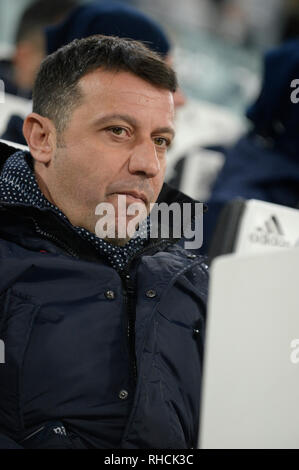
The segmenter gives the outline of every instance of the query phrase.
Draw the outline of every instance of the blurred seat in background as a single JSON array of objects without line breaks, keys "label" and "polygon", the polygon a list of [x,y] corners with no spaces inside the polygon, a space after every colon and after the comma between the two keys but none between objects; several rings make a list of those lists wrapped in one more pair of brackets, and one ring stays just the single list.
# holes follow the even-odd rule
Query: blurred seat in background
[{"label": "blurred seat in background", "polygon": [[[13,142],[2,139],[0,139],[1,146],[1,150],[4,151],[4,147],[5,146],[9,147],[9,148],[13,147],[17,149],[24,150],[28,150],[29,152],[29,147]],[[10,149],[10,153],[11,155],[11,151]],[[4,144],[4,146],[2,145]]]},{"label": "blurred seat in background", "polygon": [[27,100],[23,98],[5,93],[4,98],[4,102],[0,104],[1,108],[0,119],[0,134],[1,138],[24,145],[26,144],[22,131],[23,121],[26,115],[32,111],[32,104],[31,100]]},{"label": "blurred seat in background", "polygon": [[176,136],[167,156],[168,160],[167,164],[166,181],[172,186],[187,194],[194,199],[204,202],[209,198],[212,185],[224,163],[223,147],[231,146],[246,129],[246,122],[230,109],[202,100],[188,99],[187,104],[178,111],[176,122]]}]

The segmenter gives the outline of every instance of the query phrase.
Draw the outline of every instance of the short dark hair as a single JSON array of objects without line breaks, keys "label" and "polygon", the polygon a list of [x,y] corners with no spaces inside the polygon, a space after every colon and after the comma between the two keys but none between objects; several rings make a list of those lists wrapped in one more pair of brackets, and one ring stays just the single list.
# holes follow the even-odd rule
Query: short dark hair
[{"label": "short dark hair", "polygon": [[55,23],[61,19],[74,8],[78,5],[78,0],[36,0],[30,4],[23,12],[20,19],[16,30],[15,37],[16,44],[25,39],[32,37],[37,32],[41,30],[48,25]]},{"label": "short dark hair", "polygon": [[174,92],[177,87],[177,80],[174,70],[162,60],[159,55],[149,49],[140,42],[116,37],[97,35],[82,39],[76,39],[47,57],[42,63],[33,88],[33,111],[52,120],[58,132],[63,131],[67,124],[69,117],[75,106],[79,105],[82,98],[78,82],[84,75],[99,68],[109,71],[121,72],[122,71],[129,72],[148,82],[154,86]]}]

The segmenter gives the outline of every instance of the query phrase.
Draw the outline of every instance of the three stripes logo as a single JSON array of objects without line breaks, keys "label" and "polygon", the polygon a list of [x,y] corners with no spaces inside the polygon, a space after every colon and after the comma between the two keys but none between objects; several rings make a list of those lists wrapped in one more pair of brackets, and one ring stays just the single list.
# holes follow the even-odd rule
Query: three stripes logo
[{"label": "three stripes logo", "polygon": [[271,215],[264,223],[263,226],[256,227],[255,231],[250,234],[249,237],[251,242],[256,243],[284,248],[289,247],[290,243],[285,239],[285,235],[283,231],[282,227],[278,219],[275,215]]}]

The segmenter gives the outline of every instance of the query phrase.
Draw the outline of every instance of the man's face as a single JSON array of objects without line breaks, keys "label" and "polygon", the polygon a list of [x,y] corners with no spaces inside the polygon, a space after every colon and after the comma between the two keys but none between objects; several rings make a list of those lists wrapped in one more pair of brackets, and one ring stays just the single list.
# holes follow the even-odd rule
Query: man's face
[{"label": "man's face", "polygon": [[73,225],[83,226],[93,232],[98,218],[94,213],[98,203],[112,203],[117,217],[118,195],[125,195],[126,206],[136,202],[144,204],[149,214],[150,204],[156,201],[163,183],[166,166],[166,156],[167,148],[173,138],[174,106],[172,92],[157,88],[130,73],[124,72],[110,72],[98,69],[79,79],[79,86],[83,96],[82,102],[74,109],[63,135],[63,146],[58,148],[48,167],[41,176],[53,201],[68,217]]}]

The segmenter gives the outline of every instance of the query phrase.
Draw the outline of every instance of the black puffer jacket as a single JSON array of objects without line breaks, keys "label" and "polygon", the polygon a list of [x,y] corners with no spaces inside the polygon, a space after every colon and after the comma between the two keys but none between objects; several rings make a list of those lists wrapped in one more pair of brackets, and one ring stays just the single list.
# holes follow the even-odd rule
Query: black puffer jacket
[{"label": "black puffer jacket", "polygon": [[[197,438],[207,286],[207,268],[202,257],[186,250],[174,241],[156,240],[134,259],[122,277],[95,252],[94,248],[53,212],[19,204],[5,203],[0,194],[0,337],[5,343],[5,363],[0,365],[0,447],[67,448],[195,448]],[[1,145],[2,165],[13,149]],[[168,192],[165,186],[162,194],[175,196],[183,203],[182,194]]]}]

